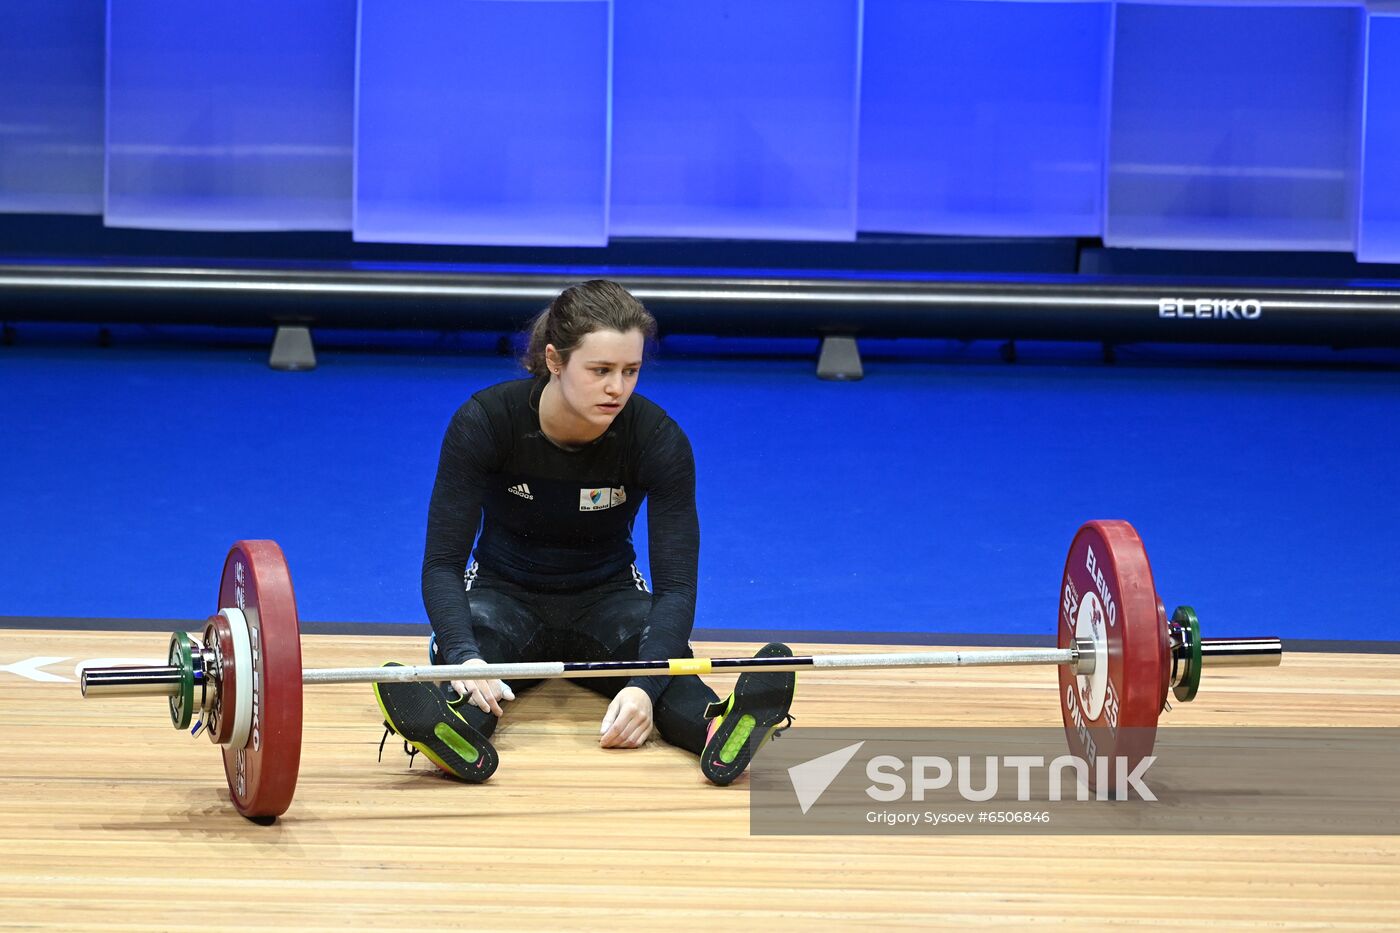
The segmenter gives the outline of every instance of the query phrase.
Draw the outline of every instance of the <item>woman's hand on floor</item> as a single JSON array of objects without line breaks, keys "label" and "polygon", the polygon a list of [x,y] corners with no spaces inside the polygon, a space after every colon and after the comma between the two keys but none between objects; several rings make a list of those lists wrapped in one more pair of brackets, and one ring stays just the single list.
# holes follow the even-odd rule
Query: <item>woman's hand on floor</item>
[{"label": "woman's hand on floor", "polygon": [[633,748],[641,746],[650,735],[653,727],[653,706],[650,696],[639,687],[625,687],[612,700],[600,726],[600,745],[605,748]]},{"label": "woman's hand on floor", "polygon": [[[460,696],[466,697],[469,702],[486,712],[490,712],[499,717],[504,713],[499,701],[504,700],[514,700],[515,697],[509,686],[500,680],[452,680],[452,686]],[[486,666],[487,662],[481,659],[472,659],[463,663],[473,666]]]}]

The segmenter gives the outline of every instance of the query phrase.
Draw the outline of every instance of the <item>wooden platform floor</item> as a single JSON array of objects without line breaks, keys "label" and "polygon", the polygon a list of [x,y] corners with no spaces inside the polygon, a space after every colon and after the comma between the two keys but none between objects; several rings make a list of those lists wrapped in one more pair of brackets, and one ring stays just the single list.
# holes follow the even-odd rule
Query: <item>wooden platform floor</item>
[{"label": "wooden platform floor", "polygon": [[[1394,837],[1076,836],[750,837],[746,780],[726,789],[706,785],[692,756],[656,741],[637,751],[602,751],[595,742],[604,702],[575,685],[554,681],[522,697],[497,735],[503,766],[489,784],[471,788],[438,777],[421,760],[413,770],[392,742],[378,764],[379,718],[368,686],[337,686],[308,690],[301,779],[292,809],[271,828],[248,823],[229,806],[219,756],[210,743],[173,732],[163,700],[81,700],[76,683],[38,683],[0,670],[0,928],[57,930],[339,930],[355,927],[474,931],[536,929],[750,930],[972,927],[1372,929],[1400,926],[1400,840]],[[803,726],[1058,725],[1054,672],[1043,668],[990,668],[802,677],[794,712]],[[1220,673],[1204,684],[1198,700],[1169,714],[1166,722],[1195,725],[1400,726],[1400,656],[1294,654],[1280,668]],[[153,634],[0,631],[0,665],[40,655],[57,658],[41,670],[69,678],[81,658],[163,656],[165,639]],[[420,638],[306,636],[306,666],[366,666],[390,658],[416,662],[424,649]],[[696,645],[711,655],[748,653],[753,645]],[[793,645],[798,653],[868,650],[853,646]],[[710,680],[722,695],[734,677]]]}]

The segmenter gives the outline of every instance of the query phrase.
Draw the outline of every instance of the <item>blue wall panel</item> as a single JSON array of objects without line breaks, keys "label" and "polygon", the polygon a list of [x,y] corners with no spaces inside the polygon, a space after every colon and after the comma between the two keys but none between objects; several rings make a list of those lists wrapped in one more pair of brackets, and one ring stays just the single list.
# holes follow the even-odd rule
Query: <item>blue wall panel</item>
[{"label": "blue wall panel", "polygon": [[198,4],[168,0],[111,0],[108,31],[109,67],[106,212],[108,225],[200,230],[349,229],[350,219],[355,3],[351,0],[204,0]]},{"label": "blue wall panel", "polygon": [[361,8],[356,145],[355,237],[362,240],[513,245],[602,245],[607,237],[611,4],[606,0],[363,0]]},{"label": "blue wall panel", "polygon": [[617,0],[612,211],[611,234],[835,240],[855,238],[855,168],[860,61],[861,0]]},{"label": "blue wall panel", "polygon": [[1400,3],[1368,15],[1368,42],[1361,203],[1356,253],[1361,261],[1400,262]]},{"label": "blue wall panel", "polygon": [[1236,7],[1120,3],[1117,18],[1105,242],[1114,246],[1234,249],[1347,250],[1353,249],[1359,136],[1363,12],[1358,6],[1320,3],[1316,6],[1271,4]]},{"label": "blue wall panel", "polygon": [[866,0],[862,95],[859,194],[860,230],[935,234],[1096,236],[1100,234],[1107,73],[1113,5],[1106,2],[1020,2],[1016,0]]},{"label": "blue wall panel", "polygon": [[478,0],[202,0],[13,0],[0,6],[0,212],[102,213],[110,225],[199,230],[353,229],[358,240],[515,245],[604,245],[610,235],[848,240],[859,231],[923,234],[1103,237],[1110,246],[1351,251],[1367,262],[1400,260],[1400,0]]},{"label": "blue wall panel", "polygon": [[104,34],[105,0],[6,0],[0,7],[0,211],[99,214],[102,209],[103,171]]}]

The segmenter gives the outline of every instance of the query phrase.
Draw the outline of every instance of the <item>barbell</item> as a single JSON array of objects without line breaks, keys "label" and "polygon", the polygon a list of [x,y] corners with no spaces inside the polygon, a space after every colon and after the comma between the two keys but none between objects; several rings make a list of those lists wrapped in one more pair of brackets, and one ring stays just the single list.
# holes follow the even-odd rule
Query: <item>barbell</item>
[{"label": "barbell", "polygon": [[702,675],[715,671],[840,671],[951,666],[1058,665],[1061,714],[1071,752],[1089,765],[1090,780],[1108,781],[1109,788],[1151,754],[1158,718],[1172,696],[1181,703],[1195,698],[1204,666],[1278,665],[1283,650],[1279,638],[1202,639],[1195,610],[1182,605],[1169,618],[1155,589],[1145,549],[1135,530],[1125,521],[1091,521],[1081,527],[1072,542],[1061,582],[1057,647],[756,658],[688,658],[648,661],[563,662],[302,669],[300,632],[291,577],[281,548],[270,540],[240,540],[230,549],[221,575],[217,612],[209,617],[198,640],[181,630],[171,634],[166,665],[90,668],[80,675],[83,696],[167,696],[173,725],[183,731],[199,713],[192,735],[204,731],[221,750],[230,797],[240,815],[269,823],[291,806],[300,764],[304,685],[382,682]]}]

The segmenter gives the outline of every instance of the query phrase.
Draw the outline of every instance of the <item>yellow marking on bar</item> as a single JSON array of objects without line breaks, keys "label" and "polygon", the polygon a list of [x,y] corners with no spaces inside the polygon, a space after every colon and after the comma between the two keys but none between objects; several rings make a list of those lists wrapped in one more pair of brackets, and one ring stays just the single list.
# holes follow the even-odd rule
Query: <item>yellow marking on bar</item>
[{"label": "yellow marking on bar", "polygon": [[695,675],[711,673],[711,660],[707,658],[696,658],[694,659],[670,659],[669,664],[670,673],[674,675]]}]

